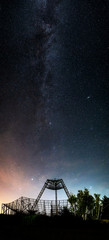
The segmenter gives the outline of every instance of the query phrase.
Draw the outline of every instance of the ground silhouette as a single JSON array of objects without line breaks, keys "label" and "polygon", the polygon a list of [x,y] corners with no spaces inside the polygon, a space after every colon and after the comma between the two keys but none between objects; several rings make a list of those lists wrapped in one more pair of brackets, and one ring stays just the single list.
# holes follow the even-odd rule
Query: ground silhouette
[{"label": "ground silhouette", "polygon": [[39,215],[39,216],[34,215],[28,216],[30,215],[8,215],[10,216],[4,215],[0,215],[0,217],[1,235],[3,239],[13,239],[17,240],[32,239],[39,239],[62,240],[66,239],[77,240],[87,240],[101,240],[106,239],[108,240],[109,234],[109,225],[108,223],[104,223],[100,221],[94,221],[92,220],[84,221],[80,218],[68,215],[66,216],[57,216],[51,217]]}]

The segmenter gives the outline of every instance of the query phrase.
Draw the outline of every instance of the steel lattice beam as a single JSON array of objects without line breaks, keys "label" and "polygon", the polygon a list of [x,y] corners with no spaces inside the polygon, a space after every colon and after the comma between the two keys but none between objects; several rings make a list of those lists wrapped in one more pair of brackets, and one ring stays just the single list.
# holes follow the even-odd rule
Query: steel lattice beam
[{"label": "steel lattice beam", "polygon": [[[68,190],[63,180],[61,179],[47,179],[40,192],[37,198],[35,199],[30,198],[22,197],[10,203],[2,204],[2,209],[1,209],[3,214],[18,213],[32,213],[41,212],[45,213],[49,210],[46,209],[52,209],[48,211],[57,214],[60,209],[61,209],[60,205],[60,201],[57,200],[57,190],[64,189],[65,192],[68,198],[70,197],[69,191]],[[44,192],[46,188],[55,191],[55,202],[51,201],[51,203],[43,200],[42,201],[40,200],[42,195]],[[62,202],[61,200],[61,204],[62,206]]]}]

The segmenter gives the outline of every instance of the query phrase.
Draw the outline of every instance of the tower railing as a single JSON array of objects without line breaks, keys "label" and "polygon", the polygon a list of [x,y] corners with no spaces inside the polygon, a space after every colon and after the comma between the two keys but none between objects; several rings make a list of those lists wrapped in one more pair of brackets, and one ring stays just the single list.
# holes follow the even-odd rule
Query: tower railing
[{"label": "tower railing", "polygon": [[[69,204],[67,200],[58,200],[57,191],[63,188],[68,198],[70,197],[70,194],[63,180],[64,179],[47,179],[42,188],[39,194],[36,199],[30,198],[22,197],[10,203],[3,203],[2,206],[1,212],[4,214],[20,213],[31,214],[36,213],[34,214],[40,213],[50,215],[56,214],[57,215],[65,206],[69,207],[70,204]],[[55,191],[55,200],[41,200],[41,198],[46,188]]]}]

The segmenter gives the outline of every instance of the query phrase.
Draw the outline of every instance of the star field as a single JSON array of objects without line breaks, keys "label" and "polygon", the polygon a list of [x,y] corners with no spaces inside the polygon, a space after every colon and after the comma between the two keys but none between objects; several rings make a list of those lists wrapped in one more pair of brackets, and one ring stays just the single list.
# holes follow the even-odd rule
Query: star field
[{"label": "star field", "polygon": [[108,31],[109,19],[109,1],[94,0],[81,2],[76,0],[60,1],[47,0],[15,1],[1,0],[0,7],[1,28],[0,47],[0,110],[0,177],[1,193],[0,202],[7,202],[24,195],[32,197],[36,197],[47,178],[63,178],[70,192],[76,193],[78,190],[87,187],[91,193],[97,192],[102,195],[109,195],[109,111],[109,35]]}]

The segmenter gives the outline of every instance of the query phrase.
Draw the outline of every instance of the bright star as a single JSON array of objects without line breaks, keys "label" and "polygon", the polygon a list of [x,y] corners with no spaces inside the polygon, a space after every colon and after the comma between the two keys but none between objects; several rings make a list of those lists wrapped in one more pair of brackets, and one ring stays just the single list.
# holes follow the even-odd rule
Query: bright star
[{"label": "bright star", "polygon": [[87,96],[87,99],[90,99],[91,97],[92,96]]}]

